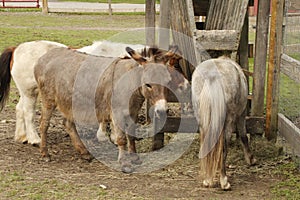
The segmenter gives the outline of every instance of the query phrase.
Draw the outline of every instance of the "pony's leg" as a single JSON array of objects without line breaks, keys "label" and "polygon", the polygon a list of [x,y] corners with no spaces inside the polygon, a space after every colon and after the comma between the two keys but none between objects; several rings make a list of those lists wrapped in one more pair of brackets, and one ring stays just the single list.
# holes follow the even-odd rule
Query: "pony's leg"
[{"label": "pony's leg", "polygon": [[21,95],[18,104],[17,102],[16,109],[16,127],[14,139],[16,142],[25,143],[28,141],[27,138],[26,134],[24,118],[23,105],[23,98]]},{"label": "pony's leg", "polygon": [[204,178],[203,182],[203,186],[206,187],[213,187],[214,183],[213,182],[213,177],[211,175],[210,170],[210,166],[208,166],[208,156],[210,156],[211,152],[207,155],[204,157],[201,156],[201,146],[203,146],[205,136],[204,133],[204,132],[200,125],[199,129],[200,131],[200,149],[199,153],[200,163],[200,172],[204,173],[203,174],[203,178]]},{"label": "pony's leg", "polygon": [[228,113],[225,122],[224,133],[222,133],[226,135],[221,136],[220,140],[223,140],[223,154],[220,158],[220,184],[222,189],[225,190],[229,190],[231,186],[229,182],[228,183],[228,178],[226,174],[226,168],[227,150],[228,145],[229,147],[230,138],[231,140],[231,135],[233,132],[234,125],[235,121],[234,122],[235,114],[232,114]]},{"label": "pony's leg", "polygon": [[127,134],[128,144],[129,142],[128,148],[130,160],[131,160],[132,164],[138,165],[142,164],[142,162],[140,158],[136,152],[136,148],[135,143],[136,138],[133,136]]},{"label": "pony's leg", "polygon": [[41,140],[36,130],[34,123],[35,112],[35,108],[37,97],[37,91],[32,91],[31,94],[31,96],[25,96],[23,100],[23,106],[24,118],[28,143],[33,144],[38,144],[42,141]]},{"label": "pony's leg", "polygon": [[256,163],[256,159],[253,156],[250,149],[248,141],[248,138],[246,134],[246,129],[245,114],[246,114],[245,112],[241,115],[243,116],[238,117],[237,122],[237,129],[239,136],[241,140],[242,145],[244,153],[245,161],[246,159],[247,164],[252,165]]},{"label": "pony's leg", "polygon": [[48,104],[43,103],[42,108],[42,112],[40,124],[40,130],[41,138],[40,147],[40,151],[42,155],[42,157],[45,157],[46,159],[46,161],[50,161],[50,158],[47,147],[47,131],[49,126],[52,113],[55,107],[51,105],[46,105]]},{"label": "pony's leg", "polygon": [[97,138],[99,142],[103,142],[108,140],[107,136],[106,135],[106,128],[107,124],[105,122],[101,122],[100,124],[99,122],[99,127],[97,131]]},{"label": "pony's leg", "polygon": [[[222,161],[220,163],[220,169],[221,167],[220,176],[220,184],[222,189],[225,190],[229,190],[231,186],[229,182],[228,181],[228,177],[226,175],[226,164],[227,152],[227,148],[228,144],[227,141],[224,141],[223,152]],[[225,139],[226,135],[224,138]]]},{"label": "pony's leg", "polygon": [[[115,135],[116,139],[117,140],[115,140],[119,150],[118,160],[121,166],[121,171],[125,173],[131,173],[133,172],[133,168],[130,160],[128,159],[126,150],[127,140],[125,133],[117,126],[115,125],[113,125],[113,131]],[[113,122],[112,122],[113,124],[115,123]]]},{"label": "pony's leg", "polygon": [[92,158],[92,157],[82,142],[78,134],[74,123],[68,120],[67,119],[65,126],[67,131],[70,136],[72,143],[74,147],[81,155],[83,159],[87,160],[91,160]]}]

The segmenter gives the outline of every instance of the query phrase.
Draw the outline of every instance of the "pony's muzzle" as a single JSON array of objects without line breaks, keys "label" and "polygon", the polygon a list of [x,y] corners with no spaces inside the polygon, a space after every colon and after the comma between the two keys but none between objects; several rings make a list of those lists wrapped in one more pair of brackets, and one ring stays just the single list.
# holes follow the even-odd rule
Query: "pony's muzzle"
[{"label": "pony's muzzle", "polygon": [[164,99],[160,99],[162,100],[159,100],[155,103],[154,108],[154,112],[156,117],[159,119],[162,117],[166,116],[167,106],[167,101]]},{"label": "pony's muzzle", "polygon": [[155,125],[155,133],[161,132],[160,131],[164,126],[166,122],[167,118],[167,101],[165,100],[158,100],[154,105],[154,117],[153,121]]},{"label": "pony's muzzle", "polygon": [[184,82],[177,86],[179,87],[177,88],[176,93],[179,95],[187,96],[186,95],[190,94],[191,90],[191,86],[188,80],[184,80]]}]

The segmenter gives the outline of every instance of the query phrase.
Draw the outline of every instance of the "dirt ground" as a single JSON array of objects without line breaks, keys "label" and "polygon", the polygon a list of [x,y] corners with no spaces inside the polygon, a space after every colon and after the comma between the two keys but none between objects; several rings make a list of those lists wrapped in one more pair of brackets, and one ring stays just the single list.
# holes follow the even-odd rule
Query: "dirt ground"
[{"label": "dirt ground", "polygon": [[[6,107],[0,114],[0,199],[176,199],[260,199],[273,199],[272,188],[280,183],[285,177],[277,168],[282,164],[292,162],[288,156],[278,156],[280,149],[274,145],[266,142],[264,138],[256,137],[251,140],[251,144],[254,154],[258,161],[257,165],[249,167],[244,160],[242,151],[236,143],[232,142],[229,152],[227,166],[227,171],[232,187],[231,191],[222,191],[219,187],[207,189],[202,186],[199,176],[198,141],[196,140],[182,157],[172,164],[154,172],[143,174],[126,174],[115,171],[96,160],[89,162],[82,160],[72,146],[70,139],[63,127],[61,118],[57,112],[52,119],[49,131],[49,150],[52,159],[49,163],[42,160],[38,148],[28,144],[20,144],[13,141],[15,125],[15,107],[11,105]],[[38,125],[39,114],[37,110],[36,124]],[[14,87],[11,92],[18,93]],[[9,101],[15,103],[16,98]]]}]

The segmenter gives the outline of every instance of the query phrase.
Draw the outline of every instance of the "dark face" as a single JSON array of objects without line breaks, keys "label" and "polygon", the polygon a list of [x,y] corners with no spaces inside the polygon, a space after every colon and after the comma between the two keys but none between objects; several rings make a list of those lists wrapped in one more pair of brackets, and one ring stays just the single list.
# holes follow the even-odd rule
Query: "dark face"
[{"label": "dark face", "polygon": [[167,102],[166,100],[168,91],[167,87],[169,83],[170,81],[171,83],[171,77],[169,72],[167,69],[167,67],[162,64],[154,63],[147,63],[144,67],[142,78],[142,93],[144,97],[148,100],[149,104],[153,107],[155,114],[160,115],[160,113],[165,113],[167,109]]},{"label": "dark face", "polygon": [[176,94],[176,95],[183,96],[189,93],[190,91],[190,85],[188,81],[181,72],[178,71],[175,67],[169,66],[168,69],[169,72],[171,77],[171,81],[168,84],[168,86],[172,92]]}]

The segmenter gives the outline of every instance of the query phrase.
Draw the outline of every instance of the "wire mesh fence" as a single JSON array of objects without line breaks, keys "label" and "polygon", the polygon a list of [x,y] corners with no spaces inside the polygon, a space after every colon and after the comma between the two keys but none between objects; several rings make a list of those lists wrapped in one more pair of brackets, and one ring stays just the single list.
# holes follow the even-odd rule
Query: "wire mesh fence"
[{"label": "wire mesh fence", "polygon": [[[299,0],[286,0],[286,13],[285,20],[284,39],[284,53],[297,61],[294,62],[300,62],[300,4]],[[280,85],[279,108],[279,112],[282,113],[289,119],[300,129],[300,83],[292,79],[288,76],[281,72],[280,81]],[[295,71],[294,73],[299,73],[299,71]]]}]

